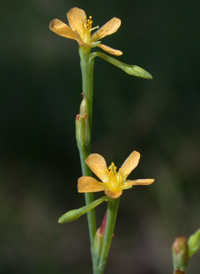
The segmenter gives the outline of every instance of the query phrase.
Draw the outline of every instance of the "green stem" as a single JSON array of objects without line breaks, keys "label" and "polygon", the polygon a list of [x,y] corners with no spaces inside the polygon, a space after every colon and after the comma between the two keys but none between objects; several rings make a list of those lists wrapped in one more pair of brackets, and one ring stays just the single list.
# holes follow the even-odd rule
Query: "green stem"
[{"label": "green stem", "polygon": [[[87,213],[88,222],[90,239],[91,247],[91,253],[93,253],[94,239],[96,231],[96,225],[95,210],[93,209]],[[88,150],[87,151],[83,145],[81,149],[79,146],[80,160],[81,160],[82,174],[84,176],[90,176],[92,175],[90,170],[87,165],[86,166],[85,160],[88,156],[90,152]],[[94,201],[94,197],[93,193],[85,193],[85,198],[86,206]]]},{"label": "green stem", "polygon": [[111,244],[113,234],[115,225],[118,208],[119,204],[120,198],[116,198],[118,199],[113,199],[110,201],[108,201],[108,212],[106,224],[104,239],[102,249],[101,255],[98,264],[98,266],[95,266],[94,270],[94,274],[103,274],[107,260],[108,255]]},{"label": "green stem", "polygon": [[[102,249],[99,259],[95,258],[94,245],[96,230],[97,232],[96,225],[95,209],[92,210],[87,213],[90,239],[91,246],[91,250],[93,265],[93,274],[103,274],[107,260],[108,255],[112,239],[117,213],[119,202],[119,198],[117,199],[111,199],[108,203],[108,213],[105,232]],[[87,101],[87,106],[88,120],[89,126],[87,134],[89,140],[91,140],[92,115],[93,95],[93,78],[94,62],[94,58],[90,58],[90,49],[81,47],[79,51],[81,61],[82,83],[82,91]],[[91,143],[79,143],[77,142],[79,150],[81,162],[82,172],[82,176],[91,176],[91,172],[87,165],[86,166],[85,160],[90,153],[90,149]],[[94,197],[93,193],[85,193],[86,206],[94,201]]]},{"label": "green stem", "polygon": [[94,63],[94,59],[90,59],[90,49],[86,48],[79,48],[79,53],[81,61],[80,63],[81,67],[82,77],[82,90],[84,94],[87,99],[88,105],[88,115],[90,127],[90,133],[91,135],[92,119],[92,115],[93,97],[93,79]]},{"label": "green stem", "polygon": [[[82,91],[87,100],[88,110],[88,116],[89,126],[88,133],[87,133],[91,140],[92,115],[93,95],[93,78],[94,60],[89,61],[90,51],[90,49],[86,48],[79,48],[79,53],[81,61],[80,63],[81,67],[82,77]],[[87,165],[86,166],[85,160],[88,156],[90,153],[90,148],[91,144],[90,143],[88,144],[82,144],[78,146],[79,150],[80,158],[81,162],[82,174],[84,176],[91,176],[91,172]],[[96,230],[96,223],[95,210],[93,209],[87,213],[89,231],[91,247],[92,260],[94,261],[93,249]],[[93,193],[85,193],[85,200],[86,204],[92,203],[94,201],[94,197]]]}]

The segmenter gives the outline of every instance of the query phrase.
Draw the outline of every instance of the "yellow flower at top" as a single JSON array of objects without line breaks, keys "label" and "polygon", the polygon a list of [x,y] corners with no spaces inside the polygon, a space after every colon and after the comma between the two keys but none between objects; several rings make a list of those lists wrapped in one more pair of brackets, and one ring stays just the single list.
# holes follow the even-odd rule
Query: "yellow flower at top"
[{"label": "yellow flower at top", "polygon": [[[121,24],[121,20],[115,17],[102,26],[101,28],[97,27],[92,28],[93,21],[91,16],[87,19],[85,11],[76,7],[70,9],[67,15],[69,26],[60,20],[56,19],[52,20],[49,25],[50,30],[51,30],[57,34],[66,38],[72,39],[77,41],[80,47],[90,47],[90,48],[98,46],[105,51],[111,54],[118,56],[124,54],[119,50],[117,50],[105,45],[101,44],[101,41],[98,41],[101,39],[116,32]],[[91,35],[91,33],[94,29],[98,29],[96,32]]]},{"label": "yellow flower at top", "polygon": [[78,192],[83,193],[90,192],[94,192],[105,191],[106,195],[112,198],[117,198],[121,195],[123,190],[131,188],[134,185],[149,185],[153,183],[155,179],[147,179],[127,180],[128,175],[136,168],[139,162],[140,158],[140,153],[134,150],[125,161],[121,167],[118,172],[116,167],[113,162],[108,168],[105,160],[102,155],[96,154],[91,154],[87,157],[85,161],[89,167],[93,172],[102,182],[97,181],[95,178],[88,176],[83,176],[78,179]]}]

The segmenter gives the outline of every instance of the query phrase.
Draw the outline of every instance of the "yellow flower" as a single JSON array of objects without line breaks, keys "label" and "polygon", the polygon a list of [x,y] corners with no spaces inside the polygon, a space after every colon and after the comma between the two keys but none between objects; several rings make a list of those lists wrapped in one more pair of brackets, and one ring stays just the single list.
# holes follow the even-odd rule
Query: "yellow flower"
[{"label": "yellow flower", "polygon": [[94,192],[105,191],[105,194],[112,198],[117,198],[121,195],[123,190],[131,188],[134,185],[148,185],[153,183],[155,179],[147,179],[127,180],[128,175],[136,168],[139,162],[140,157],[140,153],[134,150],[125,161],[117,173],[116,168],[113,162],[107,169],[107,165],[105,160],[102,155],[96,154],[91,154],[87,157],[85,161],[89,167],[93,172],[102,182],[100,182],[93,178],[89,176],[83,176],[78,179],[78,192],[82,193],[89,192]]},{"label": "yellow flower", "polygon": [[102,44],[99,40],[103,38],[116,32],[121,24],[121,20],[115,17],[113,18],[105,24],[93,34],[91,36],[91,31],[99,27],[92,28],[93,21],[90,15],[88,20],[85,11],[76,7],[70,9],[67,15],[69,26],[60,20],[59,19],[55,19],[51,21],[49,26],[50,30],[51,30],[57,34],[66,38],[72,39],[77,41],[80,47],[90,47],[90,48],[98,46],[108,53],[118,56],[124,54],[119,50],[117,50]]}]

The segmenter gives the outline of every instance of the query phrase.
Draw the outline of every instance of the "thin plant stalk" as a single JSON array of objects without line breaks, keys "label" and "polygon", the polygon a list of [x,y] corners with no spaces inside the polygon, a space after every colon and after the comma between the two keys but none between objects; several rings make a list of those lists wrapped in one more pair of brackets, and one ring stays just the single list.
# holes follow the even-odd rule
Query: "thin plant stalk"
[{"label": "thin plant stalk", "polygon": [[[94,209],[88,212],[87,214],[89,231],[91,247],[91,252],[93,264],[93,274],[103,274],[107,260],[108,255],[112,239],[113,232],[114,230],[117,213],[119,203],[119,199],[111,199],[113,200],[108,202],[108,214],[106,223],[105,236],[103,242],[102,250],[97,261],[94,252],[94,243],[96,231],[97,231],[96,224],[95,210]],[[94,63],[94,59],[90,57],[90,49],[86,48],[79,48],[79,53],[81,62],[80,63],[81,67],[82,79],[82,90],[87,101],[87,109],[89,126],[87,134],[91,140],[92,117],[93,95],[93,79]],[[82,144],[78,146],[79,150],[80,158],[81,162],[82,174],[84,176],[91,176],[91,171],[85,162],[85,159],[89,156],[91,143],[86,144]],[[93,193],[85,193],[85,200],[86,204],[90,204],[94,201],[94,197]]]},{"label": "thin plant stalk", "polygon": [[[93,60],[89,61],[90,51],[90,49],[86,48],[79,48],[79,53],[81,62],[80,63],[81,67],[82,79],[82,91],[87,100],[87,110],[88,116],[89,126],[87,134],[88,135],[90,140],[91,140],[92,115],[93,95],[93,78],[94,62]],[[86,144],[82,144],[81,146],[78,146],[79,150],[80,158],[81,162],[82,174],[84,176],[91,176],[91,171],[85,162],[85,159],[89,156],[90,152],[91,143]],[[91,247],[91,251],[93,263],[94,263],[93,248],[94,250],[94,241],[96,230],[96,223],[95,210],[93,209],[87,213],[87,215],[89,231]],[[93,193],[85,193],[85,200],[86,204],[90,204],[94,201],[94,197]]]}]

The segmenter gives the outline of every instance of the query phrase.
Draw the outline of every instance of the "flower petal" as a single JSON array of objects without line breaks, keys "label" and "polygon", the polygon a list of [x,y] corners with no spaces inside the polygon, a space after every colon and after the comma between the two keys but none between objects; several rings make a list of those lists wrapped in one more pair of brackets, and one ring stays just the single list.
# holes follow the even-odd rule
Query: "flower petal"
[{"label": "flower petal", "polygon": [[69,26],[60,20],[59,19],[55,19],[51,21],[49,25],[50,30],[51,30],[55,33],[66,38],[72,39],[76,40],[75,34],[74,33]]},{"label": "flower petal", "polygon": [[113,192],[109,190],[105,190],[105,194],[110,197],[113,198],[119,198],[117,197],[121,196],[122,192],[122,190],[120,190]]},{"label": "flower petal", "polygon": [[69,25],[73,31],[77,31],[82,38],[84,28],[87,24],[87,19],[85,11],[76,7],[73,8],[68,11],[67,16],[69,23]]},{"label": "flower petal", "polygon": [[84,43],[81,37],[77,31],[74,32],[74,33],[77,41],[79,45],[84,46],[84,47],[89,46],[85,43]]},{"label": "flower petal", "polygon": [[86,163],[95,175],[99,178],[104,182],[107,178],[107,176],[105,172],[107,169],[107,165],[105,159],[100,154],[94,153],[95,154],[90,154],[86,159],[85,161]]},{"label": "flower petal", "polygon": [[97,41],[104,37],[112,34],[116,32],[120,26],[121,24],[121,20],[118,18],[114,17],[105,24],[93,34],[91,38],[93,42],[94,41]]},{"label": "flower petal", "polygon": [[140,157],[140,153],[136,151],[133,151],[125,161],[121,167],[121,172],[124,176],[126,178],[137,166],[139,162]]},{"label": "flower petal", "polygon": [[99,47],[105,51],[113,55],[119,56],[123,54],[123,52],[119,50],[117,50],[103,44],[99,44],[98,47]]},{"label": "flower petal", "polygon": [[89,176],[83,176],[78,179],[78,192],[80,193],[93,192],[97,192],[105,190],[104,188],[104,184]]},{"label": "flower petal", "polygon": [[141,185],[148,185],[152,184],[155,180],[153,179],[138,179],[136,180],[127,180],[125,184],[126,186]]}]

